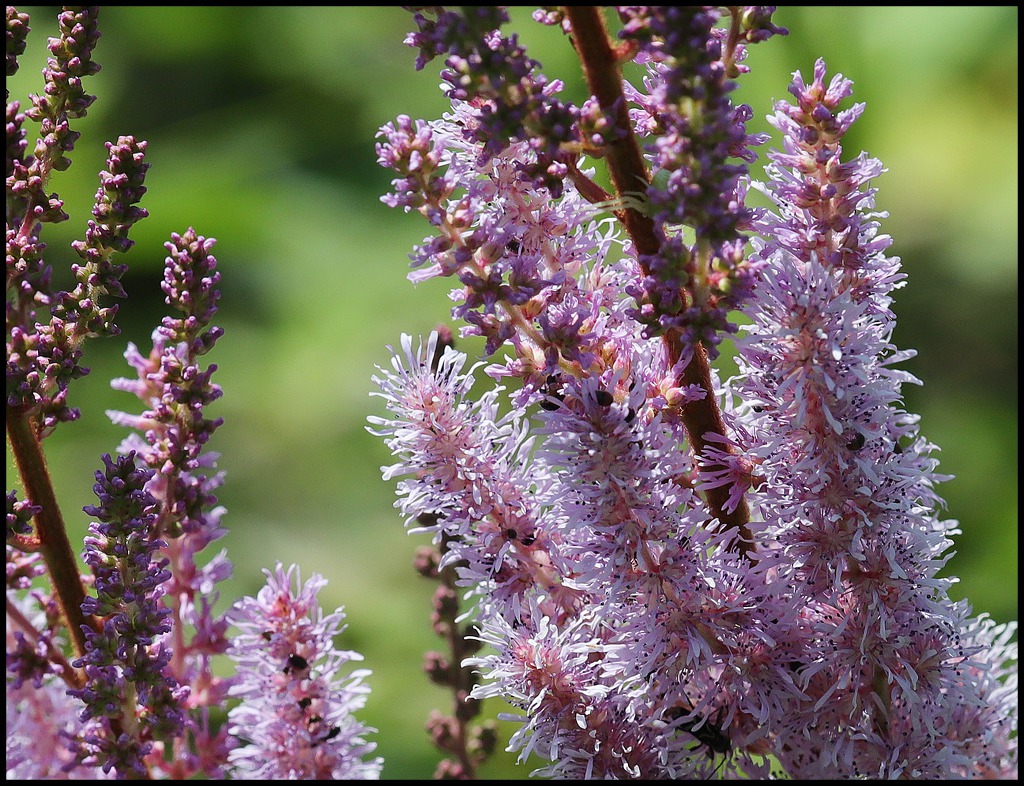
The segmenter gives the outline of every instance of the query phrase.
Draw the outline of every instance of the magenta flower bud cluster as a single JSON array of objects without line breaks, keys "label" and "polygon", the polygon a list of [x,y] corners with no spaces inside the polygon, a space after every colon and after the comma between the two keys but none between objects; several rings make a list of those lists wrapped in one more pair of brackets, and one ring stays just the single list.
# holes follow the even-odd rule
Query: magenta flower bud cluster
[{"label": "magenta flower bud cluster", "polygon": [[[72,245],[85,264],[72,266],[78,284],[72,292],[50,290],[50,271],[43,261],[44,244],[38,240],[41,223],[67,220],[60,197],[45,192],[52,172],[67,170],[78,132],[70,130],[70,121],[84,116],[95,97],[84,93],[82,80],[100,69],[90,58],[99,36],[95,7],[64,11],[59,17],[61,37],[49,40],[50,57],[44,70],[45,94],[31,96],[33,107],[22,116],[15,101],[7,105],[7,224],[6,235],[8,288],[7,311],[7,407],[36,416],[40,435],[50,434],[59,422],[78,419],[79,412],[67,404],[69,383],[89,372],[79,363],[85,338],[116,334],[116,306],[102,306],[101,298],[126,296],[119,282],[127,267],[112,261],[111,254],[126,251],[134,244],[127,238],[131,226],[148,214],[136,205],[146,191],[143,183],[148,164],[144,159],[146,143],[127,136],[106,145],[109,153],[84,241],[77,241]],[[23,49],[28,17],[8,8],[8,37],[16,52]],[[40,135],[32,155],[28,155],[24,119],[40,123]],[[17,70],[17,60],[7,65],[10,73]]]}]

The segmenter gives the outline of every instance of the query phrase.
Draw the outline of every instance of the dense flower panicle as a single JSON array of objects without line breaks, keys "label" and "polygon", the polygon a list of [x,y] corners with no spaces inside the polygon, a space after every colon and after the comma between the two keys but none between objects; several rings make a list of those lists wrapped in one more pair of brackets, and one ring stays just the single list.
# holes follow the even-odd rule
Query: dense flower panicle
[{"label": "dense flower panicle", "polygon": [[342,609],[325,615],[315,599],[327,582],[317,574],[303,583],[294,565],[284,570],[279,562],[274,571],[264,570],[268,582],[255,597],[245,597],[233,606],[229,618],[240,629],[228,653],[238,666],[238,680],[230,692],[243,702],[228,713],[230,732],[241,743],[229,757],[233,776],[244,779],[378,779],[383,760],[369,757],[376,745],[365,738],[374,731],[357,721],[353,714],[363,707],[370,689],[364,681],[370,672],[359,668],[342,677],[342,669],[363,657],[354,652],[335,649],[334,638],[344,630]]},{"label": "dense flower panicle", "polygon": [[190,229],[183,237],[175,234],[167,245],[170,255],[166,258],[164,287],[167,303],[185,315],[179,318],[166,317],[153,334],[153,350],[145,357],[130,343],[125,356],[138,373],[138,379],[114,379],[111,386],[136,394],[150,409],[137,416],[119,412],[107,412],[114,422],[139,429],[146,436],[144,445],[137,434],[125,446],[139,449],[139,458],[157,472],[150,490],[162,503],[160,529],[173,536],[183,531],[201,535],[208,541],[220,536],[218,522],[221,515],[212,492],[220,483],[220,476],[205,474],[216,458],[216,454],[201,455],[204,446],[223,420],[206,418],[204,408],[222,395],[221,388],[210,380],[217,367],[212,364],[203,370],[199,360],[213,345],[223,330],[209,326],[219,294],[215,288],[220,276],[215,272],[216,260],[208,251],[215,241],[197,235]]},{"label": "dense flower panicle", "polygon": [[[70,292],[53,292],[50,287],[50,271],[43,261],[44,244],[38,240],[41,223],[67,220],[60,197],[46,193],[50,175],[71,165],[68,156],[80,134],[70,129],[69,120],[83,117],[94,98],[83,91],[82,80],[100,70],[90,57],[99,35],[96,25],[97,8],[65,9],[59,17],[60,37],[48,40],[51,55],[43,72],[46,85],[43,95],[30,95],[32,106],[22,115],[17,102],[8,103],[6,175],[7,210],[6,250],[7,258],[7,403],[17,411],[34,415],[38,436],[47,437],[59,422],[77,419],[79,412],[67,404],[69,383],[89,371],[80,364],[82,343],[86,338],[117,333],[113,320],[117,308],[103,305],[103,297],[125,297],[119,280],[127,267],[111,262],[112,253],[127,251],[133,243],[127,237],[130,226],[148,214],[136,204],[145,192],[143,181],[148,164],[144,160],[145,143],[126,136],[107,144],[109,155],[84,241],[72,244],[85,263],[72,267],[79,284]],[[23,48],[27,18],[8,8],[8,46],[8,70],[17,68],[10,58]],[[24,120],[39,122],[39,139],[28,155]]]},{"label": "dense flower panicle", "polygon": [[[515,629],[512,642],[493,635],[501,655],[475,661],[494,682],[473,692],[480,698],[501,693],[520,697],[514,703],[530,711],[528,728],[513,737],[524,753],[578,748],[579,760],[560,774],[600,777],[659,777],[703,771],[707,758],[682,756],[693,736],[679,726],[639,739],[626,731],[644,717],[658,727],[663,710],[690,695],[712,701],[729,653],[764,644],[753,609],[771,595],[764,571],[753,569],[724,547],[729,535],[711,528],[702,503],[690,489],[691,461],[679,450],[681,426],[662,415],[665,372],[661,355],[633,358],[634,379],[568,379],[540,412],[536,437],[544,440],[544,449],[534,452],[525,436],[525,413],[519,409],[497,418],[493,390],[474,403],[466,399],[474,378],[462,372],[467,357],[449,349],[432,370],[435,336],[416,350],[407,335],[390,371],[376,379],[392,416],[370,419],[400,463],[384,468],[384,476],[408,475],[399,485],[402,511],[416,527],[456,537],[445,560],[456,564],[460,580],[477,598],[477,617],[484,631]],[[525,648],[551,653],[552,644],[533,641],[530,635],[555,636],[568,624],[578,639],[572,678],[577,699],[553,701],[547,683],[523,685],[502,669]],[[666,672],[681,675],[652,687],[647,678]],[[622,746],[592,749],[608,733]],[[748,621],[746,638],[737,639],[738,621]],[[767,668],[761,676],[767,682],[779,676]],[[779,603],[777,615],[796,614]],[[560,686],[569,677],[550,676]]]},{"label": "dense flower panicle", "polygon": [[413,16],[420,32],[408,35],[405,43],[420,49],[417,70],[436,55],[448,54],[441,76],[447,86],[446,95],[453,100],[471,102],[477,109],[477,122],[463,131],[467,139],[479,145],[480,164],[484,164],[514,141],[527,141],[535,156],[518,162],[518,166],[530,178],[559,197],[569,164],[577,155],[567,150],[580,140],[575,126],[578,115],[576,108],[553,98],[561,84],[551,83],[538,71],[540,64],[528,56],[515,35],[508,37],[500,35],[499,27],[509,19],[505,9],[492,7],[469,7],[458,12],[428,6],[422,10],[436,17],[436,22],[419,11]]},{"label": "dense flower panicle", "polygon": [[[486,335],[488,356],[509,349],[486,373],[525,382],[501,416],[495,388],[472,401],[473,374],[464,355],[449,349],[432,365],[437,337],[416,348],[406,335],[388,370],[375,378],[390,415],[369,420],[399,462],[382,469],[385,478],[400,476],[398,504],[410,524],[445,542],[491,653],[465,660],[484,676],[473,697],[503,696],[520,712],[511,747],[551,762],[538,773],[560,777],[703,777],[715,772],[765,778],[770,760],[795,778],[1005,776],[1016,773],[1016,649],[1013,626],[997,626],[947,597],[953,579],[942,577],[956,523],[939,520],[938,467],[914,417],[902,409],[901,384],[917,380],[894,366],[912,355],[892,346],[891,293],[904,279],[880,229],[870,181],[885,170],[865,154],[844,163],[840,139],[864,108],[841,109],[851,84],[839,76],[826,86],[821,61],[810,85],[795,74],[793,106],[780,101],[770,122],[783,133],[782,152],[771,152],[767,184],[746,183],[744,165],[766,138],[745,134],[752,111],[728,102],[748,45],[785,32],[771,22],[772,7],[730,7],[731,26],[716,26],[718,9],[625,7],[622,55],[649,64],[643,91],[626,85],[631,132],[644,140],[654,177],[640,200],[625,194],[598,206],[591,174],[573,162],[562,190],[539,187],[522,168],[545,142],[507,136],[485,153],[471,130],[487,126],[472,95],[452,94],[452,113],[433,123],[400,118],[380,131],[379,161],[399,173],[385,203],[420,212],[438,232],[414,250],[412,280],[458,275],[453,315],[468,323],[462,335]],[[681,382],[700,341],[709,351],[729,331],[725,311],[742,306],[752,323],[739,341],[739,376],[704,387]],[[653,219],[658,253],[641,255],[594,218],[605,207],[625,223],[626,209]],[[681,411],[713,397],[728,430],[702,434],[703,452],[690,456]],[[447,52],[460,16],[416,38],[423,60]],[[749,551],[739,553],[724,516],[750,504]],[[748,210],[743,204],[749,186],[767,193],[779,210]],[[544,10],[537,21],[572,29],[567,15]],[[670,361],[666,342],[648,340],[669,330],[677,342]],[[706,498],[712,491],[723,500],[713,511]],[[594,128],[615,118],[592,116]],[[609,140],[625,130],[602,128]]]},{"label": "dense flower panicle", "polygon": [[67,404],[69,382],[89,372],[80,363],[83,341],[91,337],[117,334],[113,320],[118,307],[102,305],[102,297],[125,297],[120,280],[128,266],[111,262],[111,254],[131,248],[127,235],[131,226],[148,213],[135,205],[147,189],[142,185],[148,165],[144,160],[146,142],[138,142],[132,137],[120,137],[117,143],[106,143],[109,154],[92,213],[97,220],[90,221],[85,240],[72,243],[85,264],[72,266],[79,285],[71,292],[50,292],[50,271],[41,258],[45,245],[37,240],[39,225],[24,216],[20,227],[10,225],[7,232],[8,292],[7,402],[17,410],[37,413],[39,435],[48,435],[59,422],[77,419],[80,412]]},{"label": "dense flower panicle", "polygon": [[157,501],[144,490],[152,472],[135,466],[134,453],[114,459],[104,455],[105,470],[97,472],[95,490],[100,505],[85,507],[86,513],[97,518],[85,543],[85,560],[93,570],[95,595],[83,602],[83,611],[102,620],[99,630],[86,630],[87,654],[72,665],[85,669],[87,680],[84,688],[68,691],[84,703],[83,719],[87,721],[80,738],[82,760],[122,774],[148,772],[143,761],[157,739],[171,738],[182,734],[184,720],[181,703],[185,695],[175,680],[164,673],[171,654],[161,639],[170,631],[169,612],[159,601],[167,578],[166,561],[156,554],[163,543],[151,537]]},{"label": "dense flower panicle", "polygon": [[[969,621],[967,608],[948,599],[950,580],[936,576],[947,560],[955,522],[940,522],[934,447],[918,435],[916,419],[900,409],[900,385],[917,380],[891,366],[911,355],[892,346],[891,290],[903,283],[897,260],[884,254],[891,240],[879,234],[869,180],[884,170],[865,155],[843,164],[841,137],[864,108],[838,109],[852,84],[838,75],[826,88],[824,61],[818,61],[811,85],[796,74],[791,90],[798,104],[778,103],[772,124],[784,132],[783,152],[770,154],[769,183],[760,187],[778,204],[778,212],[763,211],[753,223],[760,236],[753,240],[762,269],[749,315],[753,321],[739,347],[739,374],[731,389],[747,403],[735,413],[738,444],[755,464],[760,482],[748,499],[764,520],[765,546],[784,556],[776,579],[805,600],[807,621],[815,629],[819,652],[804,662],[822,664],[800,684],[810,703],[793,709],[779,728],[810,742],[777,754],[789,773],[803,777],[939,777],[953,773],[969,777],[1015,770],[1016,742],[1010,738],[1004,683],[1015,678],[1015,646],[1008,645],[1008,631],[983,620]],[[984,680],[966,665],[979,656],[995,660]],[[950,722],[967,710],[971,720]]]},{"label": "dense flower panicle", "polygon": [[223,330],[209,325],[219,300],[217,262],[210,250],[216,241],[199,236],[191,228],[183,235],[173,234],[168,247],[163,286],[167,304],[181,315],[165,317],[153,334],[153,349],[146,357],[131,343],[124,355],[139,375],[134,380],[123,378],[112,380],[112,387],[134,393],[148,408],[139,415],[108,411],[113,422],[139,430],[124,440],[118,450],[137,453],[139,462],[154,471],[146,488],[158,503],[154,531],[167,541],[161,553],[168,559],[167,601],[176,631],[175,652],[166,669],[181,684],[191,686],[189,731],[199,742],[198,751],[177,744],[169,775],[182,778],[201,770],[211,776],[221,771],[230,745],[225,730],[214,731],[206,708],[217,706],[225,699],[232,680],[213,675],[211,657],[225,652],[228,644],[226,617],[214,614],[217,584],[230,576],[233,567],[223,551],[199,565],[200,552],[227,533],[220,522],[225,510],[217,504],[215,493],[223,474],[215,471],[217,454],[203,449],[223,420],[207,418],[204,408],[221,396],[221,388],[211,381],[216,365],[203,368],[199,359],[213,347]]},{"label": "dense flower panicle", "polygon": [[[645,327],[645,336],[660,335],[671,329],[682,331],[687,343],[703,342],[713,356],[724,333],[736,332],[726,313],[741,306],[750,296],[754,270],[746,258],[739,229],[750,220],[737,183],[755,157],[751,146],[763,143],[766,137],[746,134],[745,123],[753,116],[749,106],[734,107],[727,94],[736,87],[729,66],[744,57],[744,44],[722,39],[724,31],[714,26],[721,12],[709,7],[623,7],[618,10],[625,23],[619,37],[635,43],[648,64],[647,95],[628,84],[625,94],[640,107],[631,114],[645,142],[656,176],[646,190],[646,199],[660,239],[660,251],[640,258],[647,272],[639,286],[630,287],[638,302],[634,315]],[[697,243],[690,248],[678,234],[680,225],[694,228]]]}]

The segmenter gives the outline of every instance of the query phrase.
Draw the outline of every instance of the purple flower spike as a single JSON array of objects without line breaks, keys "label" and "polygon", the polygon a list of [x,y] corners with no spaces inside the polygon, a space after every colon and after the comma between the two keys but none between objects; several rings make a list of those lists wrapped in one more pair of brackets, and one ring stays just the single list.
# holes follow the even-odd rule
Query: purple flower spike
[{"label": "purple flower spike", "polygon": [[[191,229],[168,242],[163,287],[167,302],[180,316],[167,316],[153,334],[153,349],[145,356],[131,343],[125,355],[138,377],[114,379],[111,386],[135,394],[147,407],[140,415],[108,411],[113,422],[139,430],[122,441],[119,451],[136,453],[138,462],[154,471],[146,487],[157,503],[154,531],[172,543],[163,550],[169,561],[168,603],[178,635],[178,650],[167,671],[181,684],[193,687],[192,706],[205,708],[219,704],[225,696],[231,681],[213,675],[211,657],[227,650],[226,619],[213,613],[217,584],[230,576],[233,567],[223,552],[198,565],[201,551],[227,533],[220,522],[225,510],[217,504],[215,493],[223,477],[216,469],[217,454],[203,450],[222,420],[206,417],[205,408],[221,396],[221,388],[211,381],[216,365],[203,368],[199,359],[212,348],[223,331],[210,325],[219,298],[217,260],[210,252],[216,240],[199,236]],[[220,772],[230,746],[225,730],[214,731],[207,713],[189,716],[189,733],[197,739],[205,760],[190,756],[165,767],[172,777],[186,777],[200,770],[212,775]]]},{"label": "purple flower spike", "polygon": [[1016,646],[1009,643],[1013,628],[970,616],[969,607],[948,598],[951,579],[939,577],[957,523],[939,520],[942,503],[933,486],[942,480],[930,444],[918,434],[917,419],[901,409],[901,384],[918,381],[892,366],[913,355],[889,343],[895,319],[890,307],[892,290],[903,282],[898,259],[884,254],[891,241],[879,229],[870,180],[885,170],[865,153],[844,163],[841,140],[864,106],[839,109],[852,90],[850,81],[836,75],[827,85],[825,63],[819,59],[809,85],[797,72],[790,89],[797,103],[779,102],[771,122],[784,133],[782,151],[769,153],[768,183],[756,184],[778,206],[757,216],[754,255],[759,267],[746,337],[741,342],[733,391],[753,405],[735,414],[737,441],[758,481],[747,497],[761,518],[779,586],[788,585],[803,607],[801,624],[815,631],[797,669],[806,703],[793,703],[774,727],[790,744],[774,751],[789,774],[799,778],[1000,777],[1016,770],[1016,741],[1006,719],[1017,717],[1007,689],[1016,681]]},{"label": "purple flower spike", "polygon": [[344,630],[342,609],[324,615],[315,598],[327,582],[317,574],[303,583],[295,565],[285,570],[279,562],[273,572],[266,570],[267,582],[255,598],[245,597],[232,608],[229,619],[242,631],[234,638],[228,653],[238,666],[238,678],[230,693],[243,701],[229,713],[230,732],[241,744],[229,754],[234,777],[257,780],[294,779],[326,780],[378,779],[383,760],[369,757],[377,744],[364,739],[374,730],[357,721],[353,714],[363,707],[370,690],[363,680],[371,673],[364,669],[352,670],[342,677],[342,670],[363,657],[356,652],[335,650],[334,638]]},{"label": "purple flower spike", "polygon": [[97,517],[85,542],[84,560],[93,570],[95,597],[87,597],[82,612],[102,618],[100,631],[87,629],[87,654],[72,665],[85,669],[87,680],[85,688],[68,692],[84,701],[83,719],[88,721],[81,735],[83,761],[121,774],[145,775],[148,771],[143,759],[153,750],[154,740],[168,740],[183,733],[184,719],[182,704],[187,694],[164,671],[172,655],[164,640],[170,629],[169,610],[159,602],[170,574],[157,552],[164,543],[152,537],[157,508],[156,500],[144,489],[153,472],[136,468],[133,452],[115,459],[104,455],[104,470],[96,472],[98,505],[85,507],[85,513]]}]

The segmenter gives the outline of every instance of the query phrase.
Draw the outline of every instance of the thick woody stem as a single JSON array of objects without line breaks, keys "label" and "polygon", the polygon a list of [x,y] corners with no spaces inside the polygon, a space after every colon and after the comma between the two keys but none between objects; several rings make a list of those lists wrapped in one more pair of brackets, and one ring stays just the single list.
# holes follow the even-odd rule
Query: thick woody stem
[{"label": "thick woody stem", "polygon": [[[609,142],[605,158],[616,194],[620,196],[650,182],[637,137],[633,134],[623,90],[620,62],[611,44],[600,7],[564,6],[572,27],[572,35],[590,91],[604,111],[613,115],[617,127],[627,133]],[[708,443],[706,434],[726,436],[726,428],[712,387],[709,362],[705,348],[698,343],[678,382],[679,386],[698,385],[705,391],[705,396],[682,407],[681,416],[695,455],[702,456]],[[744,499],[729,513],[724,507],[731,493],[729,486],[719,486],[706,491],[706,499],[712,514],[728,527],[736,529],[738,536],[733,547],[744,554],[750,554],[754,548],[752,536],[748,527],[749,509]],[[627,207],[621,213],[624,226],[631,239],[638,258],[656,254],[660,246],[652,219],[637,210]],[[670,329],[663,336],[670,362],[673,366],[681,356],[684,348],[679,331]],[[706,467],[712,471],[721,467],[710,461]],[[648,267],[641,263],[645,274],[649,273]]]}]

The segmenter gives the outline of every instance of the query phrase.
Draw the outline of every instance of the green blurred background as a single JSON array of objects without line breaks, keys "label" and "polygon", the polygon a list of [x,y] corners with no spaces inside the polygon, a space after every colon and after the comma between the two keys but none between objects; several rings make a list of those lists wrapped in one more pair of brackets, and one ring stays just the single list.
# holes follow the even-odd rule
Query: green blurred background
[{"label": "green blurred background", "polygon": [[[386,208],[379,201],[391,177],[375,163],[374,134],[399,113],[430,119],[445,111],[436,62],[417,74],[414,51],[401,43],[412,19],[399,8],[108,7],[100,13],[99,74],[86,85],[99,98],[76,128],[83,133],[70,170],[52,180],[73,220],[45,230],[50,260],[61,277],[73,258],[67,244],[82,234],[104,156],[103,142],[128,133],[149,140],[148,219],[136,227],[120,320],[122,337],[88,345],[86,362],[94,372],[76,384],[71,401],[83,410],[81,422],[61,427],[45,444],[64,511],[80,543],[100,453],[114,450],[124,433],[107,422],[105,409],[139,410],[136,399],[108,388],[109,379],[127,372],[121,355],[128,340],[148,351],[150,333],[164,311],[159,284],[167,237],[188,227],[217,238],[223,295],[217,321],[227,332],[210,357],[225,395],[211,410],[226,420],[211,442],[228,477],[220,493],[230,534],[222,541],[236,566],[220,605],[261,586],[260,569],[280,560],[330,579],[320,599],[325,608],[344,604],[350,624],[341,645],[365,654],[373,691],[363,717],[375,727],[386,778],[430,777],[437,757],[422,730],[428,711],[450,699],[420,674],[422,652],[438,646],[427,621],[433,587],[412,572],[411,553],[424,539],[407,536],[393,504],[394,485],[379,478],[388,452],[364,430],[366,415],[381,412],[380,401],[369,397],[371,375],[403,331],[419,334],[449,319],[448,283],[434,280],[415,287],[406,280],[408,251],[428,233],[423,219]],[[1017,616],[1017,8],[832,8],[781,8],[775,19],[792,33],[753,48],[736,98],[755,109],[751,130],[770,130],[763,119],[798,68],[808,77],[818,55],[849,78],[868,109],[846,140],[849,156],[866,149],[890,169],[878,182],[878,206],[893,215],[883,223],[910,278],[908,287],[896,293],[896,344],[921,353],[904,366],[927,384],[905,388],[908,411],[922,414],[923,432],[943,449],[941,470],[957,477],[939,488],[963,530],[947,573],[962,577],[954,592],[1002,622]],[[569,45],[558,32],[530,21],[527,9],[514,9],[512,25],[549,77],[564,78],[570,98],[582,98],[581,78]],[[46,37],[56,33],[56,8],[30,9],[32,31],[20,73],[7,83],[14,100],[40,90]],[[497,778],[523,776],[501,752],[482,774]],[[513,727],[501,724],[503,744]]]}]

